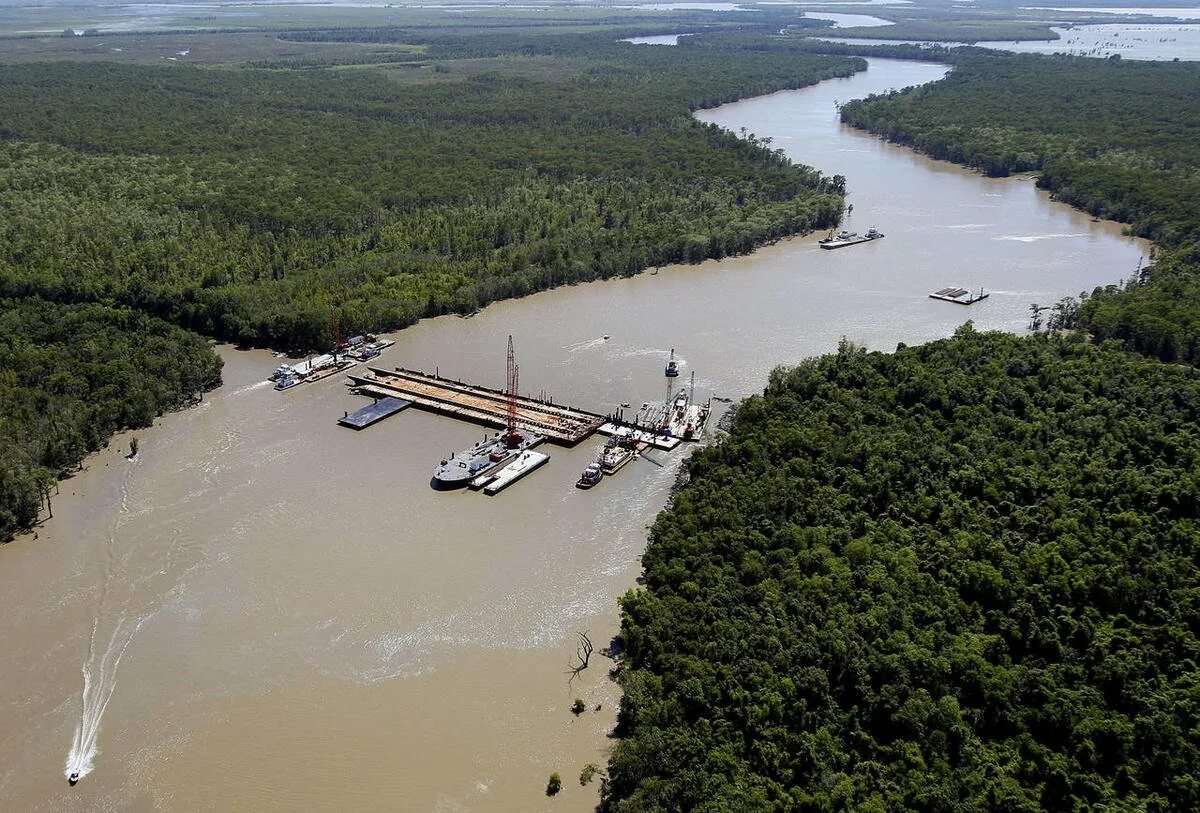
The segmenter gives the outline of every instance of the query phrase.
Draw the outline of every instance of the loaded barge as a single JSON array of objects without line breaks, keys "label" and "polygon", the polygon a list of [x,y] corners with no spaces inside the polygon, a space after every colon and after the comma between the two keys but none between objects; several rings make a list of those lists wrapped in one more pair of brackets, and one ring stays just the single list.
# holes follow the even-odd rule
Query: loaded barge
[{"label": "loaded barge", "polygon": [[864,235],[844,230],[835,235],[831,234],[818,242],[821,248],[830,250],[850,246],[883,238],[885,235],[872,226]]}]

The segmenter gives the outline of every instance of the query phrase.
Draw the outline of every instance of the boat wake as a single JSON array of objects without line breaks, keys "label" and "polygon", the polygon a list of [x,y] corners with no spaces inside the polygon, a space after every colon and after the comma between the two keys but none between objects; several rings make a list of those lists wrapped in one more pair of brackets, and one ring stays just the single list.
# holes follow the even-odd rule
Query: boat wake
[{"label": "boat wake", "polygon": [[598,337],[599,338],[589,339],[564,346],[564,350],[572,353],[591,349],[605,344],[607,339]]},{"label": "boat wake", "polygon": [[104,581],[93,623],[87,657],[81,668],[83,686],[80,708],[80,718],[64,767],[64,774],[72,784],[92,772],[98,749],[98,734],[104,713],[116,687],[118,666],[131,642],[149,615],[136,616],[123,608],[117,616],[117,621],[107,639],[101,629],[101,620],[107,615],[117,562],[114,550],[118,531],[130,513],[130,483],[141,458],[129,459],[129,467],[121,486],[121,499],[117,520],[107,543]]},{"label": "boat wake", "polygon": [[82,667],[83,689],[81,704],[81,719],[76,728],[73,742],[64,767],[64,775],[71,779],[77,780],[89,774],[94,769],[94,760],[99,751],[97,743],[100,723],[116,685],[117,671],[121,658],[146,619],[145,615],[132,620],[122,616],[102,652],[96,647],[99,617],[94,621],[88,659]]},{"label": "boat wake", "polygon": [[256,382],[242,387],[235,390],[230,393],[230,396],[237,396],[249,392],[273,386],[273,382],[267,380]]},{"label": "boat wake", "polygon": [[994,240],[1007,241],[1014,241],[1026,243],[1030,243],[1043,240],[1062,239],[1088,237],[1088,233],[1049,233],[1037,235],[1012,235],[993,237]]}]

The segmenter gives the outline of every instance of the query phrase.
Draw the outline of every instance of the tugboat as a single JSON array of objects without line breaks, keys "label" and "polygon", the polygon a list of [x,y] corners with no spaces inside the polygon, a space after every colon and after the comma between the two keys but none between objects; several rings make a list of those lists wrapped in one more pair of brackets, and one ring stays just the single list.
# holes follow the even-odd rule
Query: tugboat
[{"label": "tugboat", "polygon": [[677,377],[679,373],[678,365],[674,357],[674,351],[672,347],[670,357],[665,369],[665,377]]},{"label": "tugboat", "polygon": [[277,377],[274,389],[278,391],[285,390],[304,382],[305,376],[292,368]]},{"label": "tugboat", "polygon": [[576,483],[577,488],[586,490],[591,488],[601,481],[603,475],[603,471],[599,463],[591,463],[585,469]]}]

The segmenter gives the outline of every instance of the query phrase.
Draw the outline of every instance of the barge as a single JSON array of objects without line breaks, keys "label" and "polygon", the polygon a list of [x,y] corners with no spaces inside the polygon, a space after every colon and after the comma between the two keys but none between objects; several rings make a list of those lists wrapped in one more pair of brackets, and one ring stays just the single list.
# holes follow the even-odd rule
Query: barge
[{"label": "barge", "polygon": [[549,455],[535,451],[528,450],[520,453],[517,458],[503,467],[488,484],[483,487],[483,492],[488,495],[495,495],[513,483],[545,464],[549,459]]},{"label": "barge", "polygon": [[956,287],[945,288],[930,294],[929,297],[931,298],[963,305],[969,305],[987,298],[990,294],[981,287],[978,292]]},{"label": "barge", "polygon": [[443,460],[435,468],[430,484],[436,490],[451,490],[468,486],[475,479],[492,475],[478,485],[482,488],[491,483],[492,479],[499,476],[501,469],[510,463],[520,454],[542,443],[546,439],[540,435],[525,433],[515,445],[511,445],[502,434],[498,432],[483,439],[467,449],[457,452]]},{"label": "barge", "polygon": [[853,232],[843,230],[836,235],[831,235],[819,241],[820,248],[830,250],[850,246],[883,238],[885,235],[873,227],[863,235]]}]

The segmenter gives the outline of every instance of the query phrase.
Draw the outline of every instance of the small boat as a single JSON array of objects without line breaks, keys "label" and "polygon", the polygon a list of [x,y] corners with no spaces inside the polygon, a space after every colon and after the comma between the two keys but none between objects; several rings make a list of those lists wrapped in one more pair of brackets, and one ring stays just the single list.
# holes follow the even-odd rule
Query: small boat
[{"label": "small boat", "polygon": [[584,490],[589,489],[601,481],[603,475],[603,471],[600,464],[596,463],[592,463],[587,466],[576,483],[576,487]]},{"label": "small boat", "polygon": [[665,369],[665,377],[677,377],[679,373],[678,365],[674,357],[674,351],[672,347],[670,357]]}]

